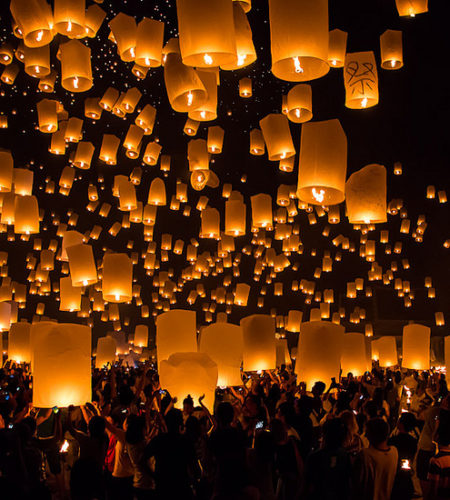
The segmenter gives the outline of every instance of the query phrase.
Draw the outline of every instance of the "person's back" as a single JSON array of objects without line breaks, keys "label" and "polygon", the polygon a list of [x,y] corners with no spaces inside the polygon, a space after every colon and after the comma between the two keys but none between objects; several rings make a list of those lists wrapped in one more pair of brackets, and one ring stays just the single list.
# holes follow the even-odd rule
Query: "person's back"
[{"label": "person's back", "polygon": [[368,421],[366,425],[366,435],[370,444],[369,448],[363,449],[360,454],[359,461],[356,468],[360,473],[357,479],[357,483],[358,498],[362,499],[381,500],[389,500],[390,498],[396,475],[398,459],[398,453],[396,448],[388,446],[387,441],[389,433],[389,426],[385,420],[381,418],[376,418]]}]

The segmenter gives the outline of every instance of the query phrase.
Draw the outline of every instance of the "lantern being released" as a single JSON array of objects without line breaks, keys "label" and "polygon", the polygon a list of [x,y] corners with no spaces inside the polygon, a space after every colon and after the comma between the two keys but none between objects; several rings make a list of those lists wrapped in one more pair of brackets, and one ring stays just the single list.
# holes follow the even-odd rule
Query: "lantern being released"
[{"label": "lantern being released", "polygon": [[200,337],[199,351],[206,354],[217,364],[218,372],[217,386],[221,387],[242,385],[240,369],[242,361],[243,349],[243,333],[241,327],[223,322],[218,322],[202,329]]},{"label": "lantern being released", "polygon": [[342,376],[346,377],[348,373],[352,373],[356,377],[362,376],[366,371],[370,371],[370,364],[366,354],[366,342],[364,334],[356,333],[345,333],[343,337],[341,361]]},{"label": "lantern being released", "polygon": [[378,88],[378,78],[375,57],[373,52],[369,51],[367,52],[347,53],[345,58],[344,79],[346,94],[345,106],[352,109],[362,109],[374,106],[378,103],[379,99]]},{"label": "lantern being released", "polygon": [[181,56],[185,65],[203,68],[222,66],[232,64],[236,61],[236,42],[232,2],[228,0],[177,0],[178,29],[179,33]]},{"label": "lantern being released", "polygon": [[311,321],[302,324],[301,331],[299,338],[295,371],[299,381],[305,382],[308,390],[311,390],[314,384],[319,381],[324,382],[328,387],[332,377],[339,378],[340,366],[344,333],[344,327],[330,322],[320,321]]},{"label": "lantern being released", "polygon": [[116,357],[116,343],[115,339],[109,336],[98,338],[97,345],[95,365],[96,369],[101,369],[105,367],[108,362],[111,366],[114,362]]},{"label": "lantern being released", "polygon": [[198,397],[205,396],[203,403],[212,412],[214,408],[215,391],[218,377],[218,370],[217,365],[207,354],[196,352],[182,352],[172,354],[167,360],[161,361],[159,372],[160,384],[162,388],[168,391],[172,398],[177,398],[177,405],[182,406],[184,400],[189,394],[193,399],[195,405],[198,401]]},{"label": "lantern being released", "polygon": [[328,58],[328,0],[319,0],[312,2],[308,0],[285,0],[281,2],[277,0],[269,0],[269,14],[271,41],[272,67],[273,74],[278,78],[289,81],[307,81],[322,77],[329,71]]},{"label": "lantern being released", "polygon": [[156,323],[156,340],[158,363],[159,366],[162,360],[167,360],[173,354],[177,352],[193,352],[197,351],[196,325],[196,315],[194,311],[183,310],[179,309],[174,309],[158,316]]},{"label": "lantern being released", "polygon": [[275,319],[268,315],[252,315],[242,319],[240,322],[243,332],[244,347],[243,348],[243,371],[249,371],[269,370],[277,368],[276,367]]},{"label": "lantern being released", "polygon": [[30,331],[31,325],[26,322],[18,322],[11,325],[9,333],[8,352],[8,358],[15,363],[31,363],[30,337]]},{"label": "lantern being released", "polygon": [[70,405],[79,406],[91,401],[91,331],[90,327],[74,324],[61,324],[50,322],[42,322],[31,325],[30,339],[33,367],[33,405],[40,408],[65,407]]},{"label": "lantern being released", "polygon": [[430,367],[430,328],[419,324],[410,324],[403,327],[403,341],[402,364],[402,368],[408,368],[416,370],[428,370]]},{"label": "lantern being released", "polygon": [[382,68],[389,70],[400,69],[403,65],[402,38],[402,32],[394,30],[386,30],[380,37],[381,61]]},{"label": "lantern being released", "polygon": [[306,123],[302,127],[298,177],[297,196],[302,201],[316,205],[335,205],[341,203],[345,198],[345,180],[347,168],[347,137],[338,119],[325,121]]},{"label": "lantern being released", "polygon": [[349,222],[353,224],[370,224],[386,222],[387,218],[386,203],[386,170],[384,166],[376,164],[372,164],[367,166],[352,174],[346,183],[346,205]]}]

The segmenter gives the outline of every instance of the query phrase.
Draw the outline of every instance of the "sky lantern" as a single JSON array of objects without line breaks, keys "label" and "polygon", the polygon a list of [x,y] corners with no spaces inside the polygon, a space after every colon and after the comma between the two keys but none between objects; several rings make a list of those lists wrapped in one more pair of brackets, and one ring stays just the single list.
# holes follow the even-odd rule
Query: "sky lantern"
[{"label": "sky lantern", "polygon": [[156,339],[158,366],[160,366],[162,361],[168,359],[173,353],[197,352],[196,320],[196,315],[195,311],[191,311],[179,309],[173,309],[158,316],[156,322]]},{"label": "sky lantern", "polygon": [[348,33],[339,29],[335,29],[329,32],[329,45],[328,60],[330,67],[335,68],[339,68],[344,67],[345,57],[346,53],[347,41]]},{"label": "sky lantern", "polygon": [[291,88],[287,96],[287,115],[289,120],[295,123],[303,123],[311,120],[313,116],[312,111],[312,93],[311,86],[307,84],[298,84]]},{"label": "sky lantern", "polygon": [[352,174],[347,181],[345,186],[347,214],[350,223],[355,224],[373,224],[386,222],[387,218],[386,203],[386,170],[384,166],[376,164],[371,164]]},{"label": "sky lantern", "polygon": [[272,62],[272,72],[278,78],[289,81],[308,81],[322,77],[329,71],[328,56],[328,0],[320,0],[312,2],[306,0],[288,0],[281,2],[274,0],[269,0],[269,13]]},{"label": "sky lantern", "polygon": [[52,27],[48,21],[52,21],[51,7],[45,2],[37,0],[12,0],[10,6],[11,12],[15,20],[20,26],[25,45],[29,47],[39,47],[47,45],[52,41],[53,37]]},{"label": "sky lantern", "polygon": [[345,198],[345,180],[347,168],[347,137],[338,119],[328,120],[327,121],[306,123],[302,126],[297,193],[298,198],[303,201],[315,205],[335,205],[341,203]]},{"label": "sky lantern", "polygon": [[358,377],[364,375],[365,372],[371,370],[371,366],[370,362],[367,358],[366,351],[366,343],[364,334],[358,333],[345,333],[343,336],[341,359],[342,376],[346,377],[349,372],[353,374],[353,376]]},{"label": "sky lantern", "polygon": [[154,178],[150,186],[148,198],[148,204],[158,206],[162,206],[166,205],[166,191],[164,181],[160,178],[156,177],[158,178]]},{"label": "sky lantern", "polygon": [[232,2],[228,0],[177,0],[177,14],[181,56],[184,64],[201,68],[216,67],[236,63],[236,41]]},{"label": "sky lantern", "polygon": [[243,351],[243,371],[249,371],[270,370],[276,368],[276,359],[275,324],[274,319],[268,315],[252,315],[241,319],[240,324],[243,331],[243,340],[244,344]]},{"label": "sky lantern", "polygon": [[375,106],[379,102],[378,85],[378,77],[375,57],[373,52],[367,51],[368,52],[347,53],[345,58],[344,75],[344,80],[346,95],[345,106],[351,109],[363,109]]},{"label": "sky lantern", "polygon": [[65,231],[63,237],[61,254],[60,259],[63,261],[68,261],[68,258],[66,250],[71,246],[80,244],[84,242],[84,235],[76,231]]},{"label": "sky lantern", "polygon": [[83,120],[75,117],[70,117],[67,124],[65,131],[65,140],[69,142],[74,142],[74,143],[78,142],[82,139],[83,135],[82,129],[83,125]]},{"label": "sky lantern", "polygon": [[[6,84],[11,85],[13,84],[19,72],[19,66],[14,63],[11,64],[6,66],[5,67],[1,75],[1,81]],[[1,117],[4,121],[6,117],[6,116],[2,115]],[[6,128],[4,126],[0,128]]]},{"label": "sky lantern", "polygon": [[217,385],[218,373],[218,369],[217,365],[207,354],[198,352],[179,352],[172,354],[168,359],[160,361],[159,377],[161,387],[168,391],[172,398],[177,398],[176,407],[182,407],[185,398],[190,394],[196,406],[199,397],[204,396],[203,404],[212,412],[214,408],[215,390]]},{"label": "sky lantern", "polygon": [[16,196],[15,200],[14,215],[14,230],[16,234],[32,234],[39,233],[39,209],[37,197],[30,195],[26,195],[24,196]]},{"label": "sky lantern", "polygon": [[155,20],[144,17],[137,26],[136,35],[136,51],[135,60],[136,64],[145,67],[156,67],[161,66],[164,29],[164,22]]},{"label": "sky lantern", "polygon": [[81,296],[82,288],[73,286],[71,277],[66,277],[60,278],[60,302],[59,309],[62,311],[79,311],[81,308]]},{"label": "sky lantern", "polygon": [[53,68],[50,73],[40,78],[38,86],[39,90],[46,93],[50,93],[54,92],[55,85],[57,76],[57,73]]},{"label": "sky lantern", "polygon": [[149,142],[146,147],[143,157],[143,162],[148,165],[152,165],[153,166],[157,164],[160,153],[162,147],[159,143],[155,142]]},{"label": "sky lantern", "polygon": [[201,227],[200,238],[209,238],[218,239],[220,236],[220,214],[217,209],[208,207],[201,211]]},{"label": "sky lantern", "polygon": [[131,301],[132,297],[132,282],[133,266],[130,258],[126,254],[122,253],[113,254],[113,253],[104,254],[103,262],[102,285],[102,289],[103,299],[108,302],[112,302],[117,303]]},{"label": "sky lantern", "polygon": [[189,118],[199,121],[211,121],[217,118],[217,84],[216,75],[209,71],[197,70],[197,73],[206,90],[206,99],[204,102],[194,109],[190,110],[188,114]]},{"label": "sky lantern", "polygon": [[226,316],[220,318],[223,320],[205,327],[201,330],[199,346],[199,351],[208,355],[217,365],[218,370],[217,387],[241,386],[242,382],[240,368],[242,363],[243,349],[243,336],[242,327],[227,323]]},{"label": "sky lantern", "polygon": [[135,329],[134,338],[134,345],[140,347],[147,347],[148,343],[148,328],[146,325],[140,324],[136,325]]},{"label": "sky lantern", "polygon": [[244,77],[246,78],[241,78],[239,81],[239,96],[244,98],[248,98],[252,96],[252,81],[250,78]]},{"label": "sky lantern", "polygon": [[69,246],[66,250],[69,261],[70,275],[73,287],[80,286],[87,286],[98,282],[96,266],[91,245],[82,244]]},{"label": "sky lantern", "polygon": [[294,310],[290,310],[288,314],[288,316],[285,329],[290,332],[296,332],[296,333],[300,332],[301,324],[303,315],[303,311]]},{"label": "sky lantern", "polygon": [[135,60],[137,30],[135,18],[120,12],[108,23],[117,45],[117,50],[120,58],[125,62],[130,62]]},{"label": "sky lantern", "polygon": [[97,343],[95,366],[97,369],[101,369],[107,366],[108,362],[111,366],[114,362],[116,357],[116,343],[115,339],[109,336],[108,336],[98,338]]},{"label": "sky lantern", "polygon": [[430,367],[430,336],[431,332],[430,328],[419,324],[412,323],[404,326],[403,331],[402,368],[408,368],[418,370],[428,370]]},{"label": "sky lantern", "polygon": [[381,63],[381,67],[384,69],[391,70],[400,69],[403,65],[402,36],[402,32],[395,30],[386,30],[380,37]]},{"label": "sky lantern", "polygon": [[49,45],[41,47],[34,48],[26,47],[24,49],[24,60],[25,72],[29,75],[35,78],[40,78],[47,75],[51,72],[50,58],[50,54]]},{"label": "sky lantern", "polygon": [[104,134],[100,151],[99,155],[99,159],[103,161],[109,165],[115,165],[117,162],[117,151],[120,144],[120,139],[114,135],[110,134]]},{"label": "sky lantern", "polygon": [[30,332],[31,324],[26,322],[23,321],[11,324],[8,339],[8,359],[16,363],[31,363],[30,337]]},{"label": "sky lantern", "polygon": [[93,81],[91,63],[91,52],[90,48],[86,46],[78,40],[72,40],[60,46],[61,54],[61,83],[63,88],[71,92],[84,92],[90,89],[93,85]]},{"label": "sky lantern", "polygon": [[91,401],[92,397],[91,388],[91,329],[87,326],[75,324],[47,322],[43,321],[32,325],[30,334],[33,365],[33,406],[41,408],[66,407],[70,405],[79,406]]},{"label": "sky lantern", "polygon": [[86,36],[85,19],[85,0],[55,0],[54,5],[54,28],[57,32],[70,38],[82,38]]},{"label": "sky lantern", "polygon": [[311,321],[302,324],[299,338],[295,370],[298,382],[302,381],[306,383],[307,390],[311,390],[315,382],[320,381],[324,382],[328,387],[333,376],[337,381],[339,377],[344,331],[344,327],[327,321]]},{"label": "sky lantern", "polygon": [[265,151],[265,143],[263,135],[261,129],[252,129],[250,132],[250,154],[258,156],[263,155]]},{"label": "sky lantern", "polygon": [[106,16],[105,11],[95,4],[91,4],[87,9],[85,15],[85,25],[86,33],[89,38],[95,38],[99,29],[103,22]]},{"label": "sky lantern", "polygon": [[268,153],[268,157],[270,161],[277,161],[295,155],[295,149],[293,144],[288,119],[282,114],[277,114],[273,113],[268,115],[259,122]]},{"label": "sky lantern", "polygon": [[14,164],[12,155],[10,151],[6,150],[0,150],[0,193],[10,192],[12,187],[13,176],[13,172]]},{"label": "sky lantern", "polygon": [[251,197],[252,215],[252,223],[254,227],[258,228],[262,228],[271,227],[273,223],[272,218],[272,199],[270,195],[262,193]]},{"label": "sky lantern", "polygon": [[57,101],[48,99],[42,99],[37,105],[38,116],[39,124],[39,130],[44,133],[53,133],[58,130],[58,125],[57,108],[58,104]]},{"label": "sky lantern", "polygon": [[85,116],[92,119],[93,120],[97,120],[101,118],[101,116],[103,109],[99,104],[99,102],[100,98],[96,97],[92,98],[89,98],[85,99]]},{"label": "sky lantern", "polygon": [[241,194],[236,191],[232,191],[230,198],[225,202],[225,234],[227,235],[236,237],[245,235],[246,231],[246,207]]},{"label": "sky lantern", "polygon": [[256,53],[253,42],[251,28],[244,9],[243,5],[237,2],[233,2],[233,14],[236,42],[236,51],[235,62],[232,64],[222,64],[220,69],[227,70],[236,70],[247,66],[256,61]]},{"label": "sky lantern", "polygon": [[224,136],[224,131],[222,127],[218,126],[212,126],[208,127],[208,131],[207,144],[208,152],[212,154],[219,154],[222,152]]},{"label": "sky lantern", "polygon": [[9,331],[11,323],[11,304],[8,302],[0,302],[0,332]]},{"label": "sky lantern", "polygon": [[91,165],[91,161],[95,150],[95,146],[91,142],[85,141],[78,142],[73,162],[74,166],[81,169],[89,169]]},{"label": "sky lantern", "polygon": [[156,117],[156,108],[149,104],[146,104],[142,110],[138,115],[135,120],[136,125],[140,127],[144,130],[144,135],[150,135],[152,134],[155,121]]},{"label": "sky lantern", "polygon": [[119,98],[119,91],[113,87],[109,87],[105,92],[101,99],[100,98],[99,104],[101,107],[107,111],[111,112],[115,103],[116,103],[118,98]]},{"label": "sky lantern", "polygon": [[399,15],[399,16],[410,17],[414,17],[418,14],[428,12],[428,0],[396,0],[396,5]]}]

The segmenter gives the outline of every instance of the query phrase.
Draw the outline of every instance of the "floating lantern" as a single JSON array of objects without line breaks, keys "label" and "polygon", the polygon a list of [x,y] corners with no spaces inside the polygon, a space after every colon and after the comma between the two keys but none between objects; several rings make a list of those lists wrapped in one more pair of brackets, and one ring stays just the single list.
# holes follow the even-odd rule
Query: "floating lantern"
[{"label": "floating lantern", "polygon": [[72,286],[76,287],[87,286],[97,282],[98,280],[96,267],[92,248],[90,245],[80,244],[78,245],[73,245],[67,248],[66,249],[69,261],[70,275],[72,282]]},{"label": "floating lantern", "polygon": [[381,61],[381,68],[391,70],[402,68],[403,64],[402,39],[402,32],[394,30],[386,30],[380,37]]},{"label": "floating lantern", "polygon": [[33,369],[33,406],[41,408],[66,407],[70,405],[79,406],[91,401],[92,397],[91,382],[91,329],[86,326],[74,324],[61,324],[50,322],[42,322],[31,325],[30,339]]},{"label": "floating lantern", "polygon": [[428,12],[428,0],[396,0],[396,5],[398,12],[400,16],[411,17],[415,17],[415,15],[423,13]]},{"label": "floating lantern", "polygon": [[189,394],[195,402],[202,396],[204,396],[203,404],[212,412],[214,408],[215,391],[218,377],[218,369],[217,365],[207,354],[195,352],[179,352],[173,354],[167,359],[161,361],[159,372],[160,384],[171,396],[177,400],[176,406],[181,407],[184,400]]},{"label": "floating lantern", "polygon": [[194,109],[190,110],[188,114],[189,118],[199,121],[211,121],[217,119],[217,86],[216,75],[209,71],[197,70],[197,74],[201,80],[206,91],[207,96],[204,102]]},{"label": "floating lantern", "polygon": [[287,115],[290,121],[297,123],[303,123],[312,119],[312,93],[311,86],[307,84],[300,84],[293,87],[289,92],[287,96]]},{"label": "floating lantern", "polygon": [[54,89],[56,81],[57,75],[56,71],[52,69],[50,73],[50,74],[47,75],[40,78],[38,86],[39,90],[46,93],[50,93],[54,92]]},{"label": "floating lantern", "polygon": [[254,129],[250,131],[250,154],[259,156],[264,154],[265,150],[265,144],[263,135],[260,129]]},{"label": "floating lantern", "polygon": [[36,78],[40,78],[47,75],[51,73],[50,60],[50,53],[49,46],[45,46],[36,48],[24,47],[24,60],[25,72],[31,76]]},{"label": "floating lantern", "polygon": [[240,306],[246,306],[247,304],[248,298],[250,291],[250,287],[248,284],[244,283],[238,283],[236,286],[235,294],[234,299],[234,304]]},{"label": "floating lantern", "polygon": [[410,324],[403,327],[403,337],[402,364],[402,368],[408,368],[418,370],[428,370],[430,367],[430,328],[419,324]]},{"label": "floating lantern", "polygon": [[259,228],[271,227],[273,222],[272,219],[272,200],[270,195],[261,193],[251,197],[252,215],[252,223],[254,227]]},{"label": "floating lantern", "polygon": [[22,322],[11,324],[8,339],[8,359],[16,363],[31,363],[30,337],[30,330],[31,326],[29,323],[21,321]]},{"label": "floating lantern", "polygon": [[99,155],[99,159],[103,161],[109,165],[115,165],[117,162],[117,151],[120,144],[120,139],[114,135],[110,134],[104,134],[103,137],[101,149]]},{"label": "floating lantern", "polygon": [[0,302],[0,332],[9,331],[11,323],[11,304],[8,302]]},{"label": "floating lantern", "polygon": [[157,67],[161,65],[164,30],[164,23],[160,21],[149,19],[144,17],[137,27],[136,36],[136,55],[135,60],[136,64],[145,67]]},{"label": "floating lantern", "polygon": [[236,63],[236,41],[233,14],[233,3],[227,0],[177,0],[177,10],[180,50],[184,65],[203,68],[223,66]]},{"label": "floating lantern", "polygon": [[106,12],[97,5],[93,4],[87,8],[85,15],[85,27],[86,33],[89,38],[95,38],[99,29],[103,22],[106,16]]},{"label": "floating lantern", "polygon": [[146,104],[135,120],[136,125],[144,130],[144,135],[150,135],[152,134],[155,121],[156,117],[156,108],[149,104]]},{"label": "floating lantern", "polygon": [[249,371],[270,370],[275,369],[276,363],[275,320],[270,316],[266,315],[252,315],[241,319],[240,324],[243,331],[243,340],[244,344],[243,351],[243,371]]},{"label": "floating lantern", "polygon": [[371,164],[352,174],[346,183],[345,191],[346,193],[346,205],[349,222],[353,224],[373,224],[386,222],[387,218],[386,205],[386,170],[384,166],[376,164]]},{"label": "floating lantern", "polygon": [[120,58],[125,62],[135,61],[136,42],[137,30],[135,18],[121,12],[108,23],[117,45],[117,50]]},{"label": "floating lantern", "polygon": [[28,195],[15,197],[14,220],[14,232],[17,234],[32,234],[39,233],[39,210],[38,201],[35,196]]},{"label": "floating lantern", "polygon": [[113,364],[116,358],[116,343],[115,339],[109,336],[98,338],[97,345],[96,353],[95,366],[97,369],[101,369],[107,367],[108,362],[111,366]]},{"label": "floating lantern", "polygon": [[12,155],[10,151],[4,150],[0,150],[0,193],[10,192],[12,187],[13,177],[13,172],[14,164]]},{"label": "floating lantern", "polygon": [[52,18],[51,7],[45,2],[34,0],[12,0],[10,6],[11,13],[15,21],[20,25],[20,29],[24,42],[27,47],[39,47],[47,45],[51,42],[53,38],[52,27],[49,22]]},{"label": "floating lantern", "polygon": [[34,176],[33,171],[26,169],[14,168],[13,172],[13,176],[14,194],[21,196],[29,196],[32,194],[33,184],[33,180]]},{"label": "floating lantern", "polygon": [[268,115],[259,122],[266,146],[267,148],[269,161],[277,161],[295,155],[295,149],[293,144],[288,119],[282,114],[275,114],[273,113]]},{"label": "floating lantern", "polygon": [[[11,85],[13,84],[19,72],[19,66],[14,63],[11,64],[5,67],[1,75],[1,81],[6,84]],[[3,119],[7,117],[2,117]],[[4,128],[6,127],[1,127]]]},{"label": "floating lantern", "polygon": [[128,255],[122,253],[114,254],[104,254],[103,263],[102,286],[102,296],[105,301],[116,303],[131,301],[132,297],[132,283],[133,265]]},{"label": "floating lantern", "polygon": [[346,94],[345,106],[351,109],[363,109],[375,106],[379,102],[378,87],[378,78],[375,57],[373,52],[369,51],[367,52],[347,53],[345,58],[344,79]]},{"label": "floating lantern", "polygon": [[143,158],[143,162],[148,165],[156,165],[159,157],[160,152],[162,148],[160,144],[156,142],[150,142],[149,144],[148,142]]},{"label": "floating lantern", "polygon": [[74,166],[81,169],[89,169],[93,155],[95,150],[95,146],[91,142],[83,141],[78,142],[73,163]]},{"label": "floating lantern", "polygon": [[59,309],[62,311],[79,311],[81,308],[81,296],[82,288],[73,286],[72,281],[70,277],[60,278],[60,304]]},{"label": "floating lantern", "polygon": [[57,112],[58,102],[54,100],[46,99],[42,99],[37,105],[38,116],[39,124],[39,131],[46,133],[54,133],[58,128],[58,121]]},{"label": "floating lantern", "polygon": [[245,235],[246,231],[246,206],[241,195],[234,190],[225,205],[225,234],[229,236],[234,236],[236,237]]},{"label": "floating lantern", "polygon": [[103,109],[100,105],[99,102],[100,99],[96,97],[92,98],[87,98],[85,101],[85,116],[94,120],[97,120],[101,118],[101,116]]},{"label": "floating lantern", "polygon": [[164,181],[160,178],[154,178],[150,186],[148,198],[148,204],[152,205],[161,206],[166,205],[166,193]]},{"label": "floating lantern", "polygon": [[252,96],[252,80],[249,78],[243,78],[239,80],[239,96],[244,98],[248,98]]},{"label": "floating lantern", "polygon": [[70,38],[82,38],[86,36],[85,17],[85,0],[55,0],[54,7],[54,28],[57,32]]},{"label": "floating lantern", "polygon": [[142,325],[136,325],[135,329],[134,340],[134,345],[138,347],[147,347],[148,345],[148,327],[145,325],[140,324]]},{"label": "floating lantern", "polygon": [[213,126],[208,128],[208,133],[207,144],[208,152],[212,154],[220,154],[222,151],[224,135],[224,130],[219,126]]},{"label": "floating lantern", "polygon": [[344,332],[344,327],[330,322],[320,321],[311,321],[302,324],[299,338],[295,371],[299,381],[305,382],[308,390],[311,390],[314,384],[319,381],[323,382],[328,386],[332,378],[339,378]]},{"label": "floating lantern", "polygon": [[307,123],[302,126],[297,195],[302,201],[316,205],[335,205],[342,202],[345,197],[345,181],[347,166],[347,138],[338,119],[319,122]]},{"label": "floating lantern", "polygon": [[107,111],[111,112],[115,103],[116,103],[118,98],[119,98],[119,93],[115,88],[111,87],[109,87],[105,92],[102,98],[100,99],[99,104],[101,107]]},{"label": "floating lantern", "polygon": [[84,92],[88,90],[92,87],[93,83],[91,64],[91,49],[77,40],[72,40],[69,42],[65,43],[60,46],[61,56],[61,84],[63,88],[71,92]]},{"label": "floating lantern", "polygon": [[370,371],[371,367],[366,354],[366,343],[364,334],[356,333],[347,333],[343,335],[341,362],[342,375],[346,377],[348,373],[352,373],[354,377],[358,377],[364,375],[365,372]]},{"label": "floating lantern", "polygon": [[214,208],[205,208],[201,213],[201,227],[200,238],[209,238],[218,239],[220,236],[220,214],[218,210]]},{"label": "floating lantern", "polygon": [[331,67],[337,68],[344,67],[345,58],[347,42],[348,33],[337,29],[335,29],[329,32],[329,44],[328,61]]},{"label": "floating lantern", "polygon": [[235,325],[227,324],[225,314],[224,321],[209,325],[201,330],[199,346],[199,351],[206,354],[217,364],[218,372],[217,387],[223,387],[238,386],[242,385],[240,369],[243,353],[243,336],[242,327]]},{"label": "floating lantern", "polygon": [[288,0],[281,2],[274,0],[269,0],[269,15],[271,39],[272,69],[273,74],[278,78],[289,81],[307,81],[322,77],[329,71],[328,58],[328,0],[320,0],[313,2],[305,0]]}]

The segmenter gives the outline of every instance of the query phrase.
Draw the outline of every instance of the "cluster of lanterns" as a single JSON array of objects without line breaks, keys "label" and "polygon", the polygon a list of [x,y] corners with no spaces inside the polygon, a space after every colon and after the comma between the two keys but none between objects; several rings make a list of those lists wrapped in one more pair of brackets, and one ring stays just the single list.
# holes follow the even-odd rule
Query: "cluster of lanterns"
[{"label": "cluster of lanterns", "polygon": [[[178,37],[165,40],[165,23],[144,17],[140,22],[123,12],[108,20],[110,42],[138,80],[143,80],[151,68],[161,71],[168,100],[174,112],[188,114],[183,130],[187,139],[185,176],[171,185],[171,154],[153,133],[161,114],[142,94],[139,84],[122,89],[110,86],[99,96],[82,94],[95,87],[89,43],[104,25],[107,14],[97,3],[86,8],[85,0],[55,0],[53,10],[45,0],[11,0],[13,37],[0,47],[1,81],[12,87],[23,63],[25,73],[36,80],[43,97],[36,101],[37,128],[51,155],[63,162],[58,179],[47,176],[44,194],[87,199],[86,209],[98,223],[79,233],[78,214],[71,210],[66,223],[53,213],[56,237],[47,242],[44,214],[33,191],[33,169],[15,166],[13,151],[0,150],[0,220],[8,241],[13,242],[17,234],[34,249],[26,257],[27,283],[13,282],[14,269],[7,269],[8,253],[1,251],[0,331],[9,331],[9,358],[33,363],[35,406],[85,402],[87,393],[93,315],[97,312],[102,322],[111,322],[114,331],[97,341],[96,367],[111,363],[119,356],[151,357],[148,345],[150,315],[155,318],[157,357],[162,384],[174,395],[206,393],[205,403],[211,407],[215,387],[241,384],[240,371],[260,371],[291,361],[283,332],[300,333],[296,358],[296,374],[309,385],[339,375],[340,368],[358,375],[365,372],[374,358],[383,366],[398,364],[394,337],[380,337],[368,343],[374,332],[362,307],[336,309],[333,289],[322,288],[321,274],[332,273],[345,254],[357,252],[357,243],[338,231],[340,221],[346,219],[360,233],[359,256],[371,264],[366,277],[360,276],[346,284],[348,300],[372,296],[371,281],[394,289],[409,308],[415,298],[410,282],[401,278],[400,270],[409,268],[409,260],[402,255],[401,266],[394,259],[387,268],[376,261],[379,254],[402,254],[402,242],[383,228],[376,242],[376,224],[386,223],[389,215],[401,218],[399,232],[421,243],[428,223],[421,215],[414,227],[402,199],[387,200],[387,171],[384,165],[370,164],[347,176],[347,136],[339,120],[313,121],[313,91],[309,82],[322,77],[335,68],[342,68],[346,108],[366,109],[379,103],[377,62],[373,50],[347,53],[347,33],[338,29],[329,31],[328,0],[269,0],[270,45],[273,76],[293,84],[278,109],[264,116],[248,134],[248,155],[265,157],[286,174],[298,168],[297,185],[279,184],[275,198],[265,192],[248,196],[228,183],[222,183],[210,166],[223,151],[226,129],[209,123],[219,117],[220,72],[243,69],[257,60],[248,16],[252,1],[216,0],[177,0]],[[333,251],[308,249],[321,262],[310,279],[303,278],[287,283],[282,274],[285,270],[299,271],[299,264],[293,260],[304,252],[298,215],[304,213],[310,226],[327,219],[322,235]],[[309,309],[309,322],[300,310],[245,316],[237,326],[227,322],[231,312],[245,312],[251,303],[263,309],[267,288],[278,298],[287,293],[302,293]],[[412,325],[404,328],[403,366],[420,369],[429,368],[429,328]],[[45,316],[45,302],[38,302],[31,325],[17,319],[31,295],[45,296],[56,295],[60,311],[76,314],[86,325],[54,323]],[[84,194],[72,188],[85,170],[91,172],[97,161],[114,168],[123,154],[137,165],[127,176],[117,172],[110,187],[100,172]],[[403,66],[402,32],[388,29],[380,37],[381,69],[396,70]],[[181,212],[191,223],[198,223],[198,239],[176,239],[176,228],[165,228],[159,239],[153,235],[163,212]],[[114,238],[134,224],[141,229],[146,246],[135,252],[133,240],[118,254],[107,247],[104,238]],[[124,120],[123,134],[86,137],[86,119],[100,124],[107,114]],[[399,16],[413,16],[427,11],[426,0],[396,0]],[[72,116],[56,95],[65,90],[84,102],[84,117]],[[151,303],[144,303],[135,270],[138,266],[152,281]],[[133,303],[140,310],[140,323],[125,339],[130,320],[119,305]],[[254,258],[253,284],[240,279],[241,258]],[[243,100],[253,98],[252,78],[239,78],[238,93]],[[365,334],[345,333],[341,321],[347,318],[352,323],[364,322]],[[223,206],[217,208],[202,191],[222,189]],[[54,377],[50,363],[66,373],[50,392],[47,387]],[[205,326],[199,331],[193,309],[201,300]],[[295,144],[290,128],[302,123],[300,145]],[[424,282],[430,300],[437,295],[428,276]],[[443,312],[435,311],[436,326],[446,325]],[[207,277],[218,278],[216,288],[204,288]],[[64,385],[79,380],[79,387],[64,394]],[[0,128],[8,128],[8,117],[0,114]],[[435,198],[435,186],[427,186],[427,199]],[[444,190],[437,191],[440,204],[448,201]],[[174,269],[173,262],[184,257],[184,266]],[[402,175],[401,163],[394,165],[394,175]],[[121,218],[107,225],[117,212]],[[114,202],[105,196],[109,188]]]}]

